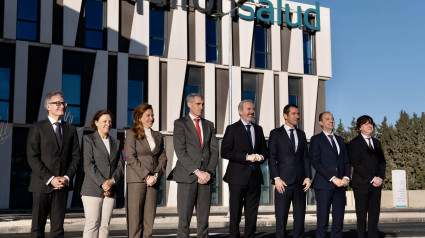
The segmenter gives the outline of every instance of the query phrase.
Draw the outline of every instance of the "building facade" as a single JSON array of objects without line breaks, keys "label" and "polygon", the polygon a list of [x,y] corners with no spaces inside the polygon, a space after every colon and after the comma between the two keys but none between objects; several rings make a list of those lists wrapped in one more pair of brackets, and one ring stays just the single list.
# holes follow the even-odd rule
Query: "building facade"
[{"label": "building facade", "polygon": [[[42,99],[47,92],[62,90],[68,103],[66,120],[77,126],[81,142],[82,135],[93,132],[88,127],[92,117],[97,110],[106,108],[115,113],[112,134],[123,141],[126,129],[132,125],[131,115],[135,107],[142,102],[148,102],[153,105],[156,120],[153,128],[165,134],[166,150],[168,159],[167,174],[173,169],[177,159],[173,150],[172,137],[174,120],[188,113],[184,100],[189,93],[198,92],[205,96],[204,118],[215,122],[218,139],[222,137],[231,117],[233,122],[239,120],[237,105],[242,99],[253,99],[256,107],[256,122],[262,126],[267,137],[271,130],[283,124],[282,109],[288,103],[297,104],[301,110],[301,127],[309,138],[319,130],[316,122],[319,113],[325,110],[325,82],[332,77],[330,26],[330,9],[318,6],[278,0],[248,2],[231,14],[224,15],[236,6],[234,0],[4,0],[0,0],[0,119],[2,123],[2,135],[7,135],[0,145],[0,190],[0,208],[31,208],[31,195],[27,190],[30,172],[25,153],[26,139],[31,124],[47,116]],[[213,205],[228,207],[228,186],[221,181],[228,161],[220,159],[217,169],[217,179],[213,193]],[[176,206],[177,185],[173,182],[162,181],[161,192],[158,202],[161,206]],[[77,188],[69,198],[69,207],[81,207],[78,189],[83,175],[81,169],[75,179]],[[273,189],[271,184],[266,182],[262,191],[261,204],[273,205]],[[266,162],[262,168],[266,181],[270,181]],[[124,204],[121,197],[117,203],[118,208]],[[229,116],[229,101],[232,108]]]}]

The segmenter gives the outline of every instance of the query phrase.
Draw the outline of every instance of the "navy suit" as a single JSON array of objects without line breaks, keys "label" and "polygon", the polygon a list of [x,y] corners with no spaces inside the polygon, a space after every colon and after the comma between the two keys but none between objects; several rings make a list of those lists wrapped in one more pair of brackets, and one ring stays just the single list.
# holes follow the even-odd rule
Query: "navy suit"
[{"label": "navy suit", "polygon": [[293,237],[304,237],[304,227],[306,203],[306,195],[303,189],[303,181],[307,178],[311,178],[311,164],[307,146],[306,134],[301,130],[297,129],[296,134],[298,141],[296,152],[284,126],[271,130],[269,142],[269,163],[270,177],[274,185],[274,178],[279,177],[288,185],[282,194],[275,190],[275,204],[276,226],[276,237],[286,237],[286,228],[291,201],[293,205],[294,227]]},{"label": "navy suit", "polygon": [[312,185],[315,190],[317,205],[317,221],[316,238],[326,237],[328,225],[330,207],[332,206],[332,222],[331,237],[342,237],[342,233],[346,199],[345,195],[346,189],[345,187],[337,187],[334,183],[330,181],[334,176],[339,179],[343,179],[343,177],[350,177],[350,167],[348,153],[346,149],[344,140],[341,137],[334,135],[340,149],[339,154],[337,154],[327,136],[323,132],[311,137],[310,152],[312,164],[316,172]]}]

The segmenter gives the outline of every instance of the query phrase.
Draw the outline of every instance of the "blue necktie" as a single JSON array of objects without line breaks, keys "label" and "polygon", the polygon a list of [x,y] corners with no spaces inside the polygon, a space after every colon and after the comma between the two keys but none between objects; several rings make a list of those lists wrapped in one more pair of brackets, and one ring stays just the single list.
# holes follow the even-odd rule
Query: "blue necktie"
[{"label": "blue necktie", "polygon": [[294,150],[295,152],[296,150],[296,146],[294,134],[294,129],[290,129],[290,140],[293,146]]},{"label": "blue necktie", "polygon": [[252,139],[251,130],[250,131],[251,125],[246,125],[246,131],[248,135],[251,148],[252,148],[252,153],[254,150]]},{"label": "blue necktie", "polygon": [[337,156],[338,154],[338,152],[337,147],[334,141],[333,136],[334,135],[328,135],[328,136],[331,140],[331,142],[333,149],[336,154]]},{"label": "blue necktie", "polygon": [[[251,125],[246,125],[246,132],[247,132],[250,144],[252,150],[250,151],[254,152],[254,149],[252,139],[251,130],[250,132]],[[256,170],[254,162],[251,166],[251,168],[254,172]]]}]

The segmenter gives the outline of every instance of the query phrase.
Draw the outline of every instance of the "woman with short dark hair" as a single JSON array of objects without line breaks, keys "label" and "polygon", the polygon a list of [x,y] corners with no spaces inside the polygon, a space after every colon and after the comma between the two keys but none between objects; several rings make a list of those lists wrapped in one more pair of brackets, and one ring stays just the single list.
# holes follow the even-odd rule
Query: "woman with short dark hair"
[{"label": "woman with short dark hair", "polygon": [[114,204],[117,194],[116,186],[123,174],[123,163],[119,140],[110,136],[109,133],[112,127],[112,113],[107,110],[99,110],[93,117],[90,126],[96,131],[89,135],[83,135],[83,146],[84,168],[85,175],[81,191],[82,199],[84,207],[85,219],[85,223],[83,237],[109,237],[109,226]]}]

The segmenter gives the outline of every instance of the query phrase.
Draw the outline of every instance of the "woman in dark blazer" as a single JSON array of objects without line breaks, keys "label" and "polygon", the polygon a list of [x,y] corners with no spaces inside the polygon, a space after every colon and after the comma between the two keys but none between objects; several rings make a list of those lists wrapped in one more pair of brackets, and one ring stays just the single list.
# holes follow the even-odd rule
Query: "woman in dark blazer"
[{"label": "woman in dark blazer", "polygon": [[83,237],[109,237],[109,225],[116,196],[116,188],[115,184],[120,180],[123,174],[123,163],[119,140],[113,138],[108,134],[112,126],[112,113],[107,110],[99,110],[94,116],[89,127],[95,129],[95,132],[89,135],[85,135],[83,138],[84,169],[85,175],[81,191],[82,199],[84,207],[85,219],[85,223]]},{"label": "woman in dark blazer", "polygon": [[146,103],[142,103],[134,111],[132,117],[134,123],[134,127],[126,132],[126,136],[124,149],[128,164],[127,169],[127,215],[128,235],[130,238],[135,237],[152,237],[152,231],[156,210],[160,180],[165,171],[167,160],[165,153],[163,139],[160,133],[151,129],[154,122],[154,116],[152,106]]}]

